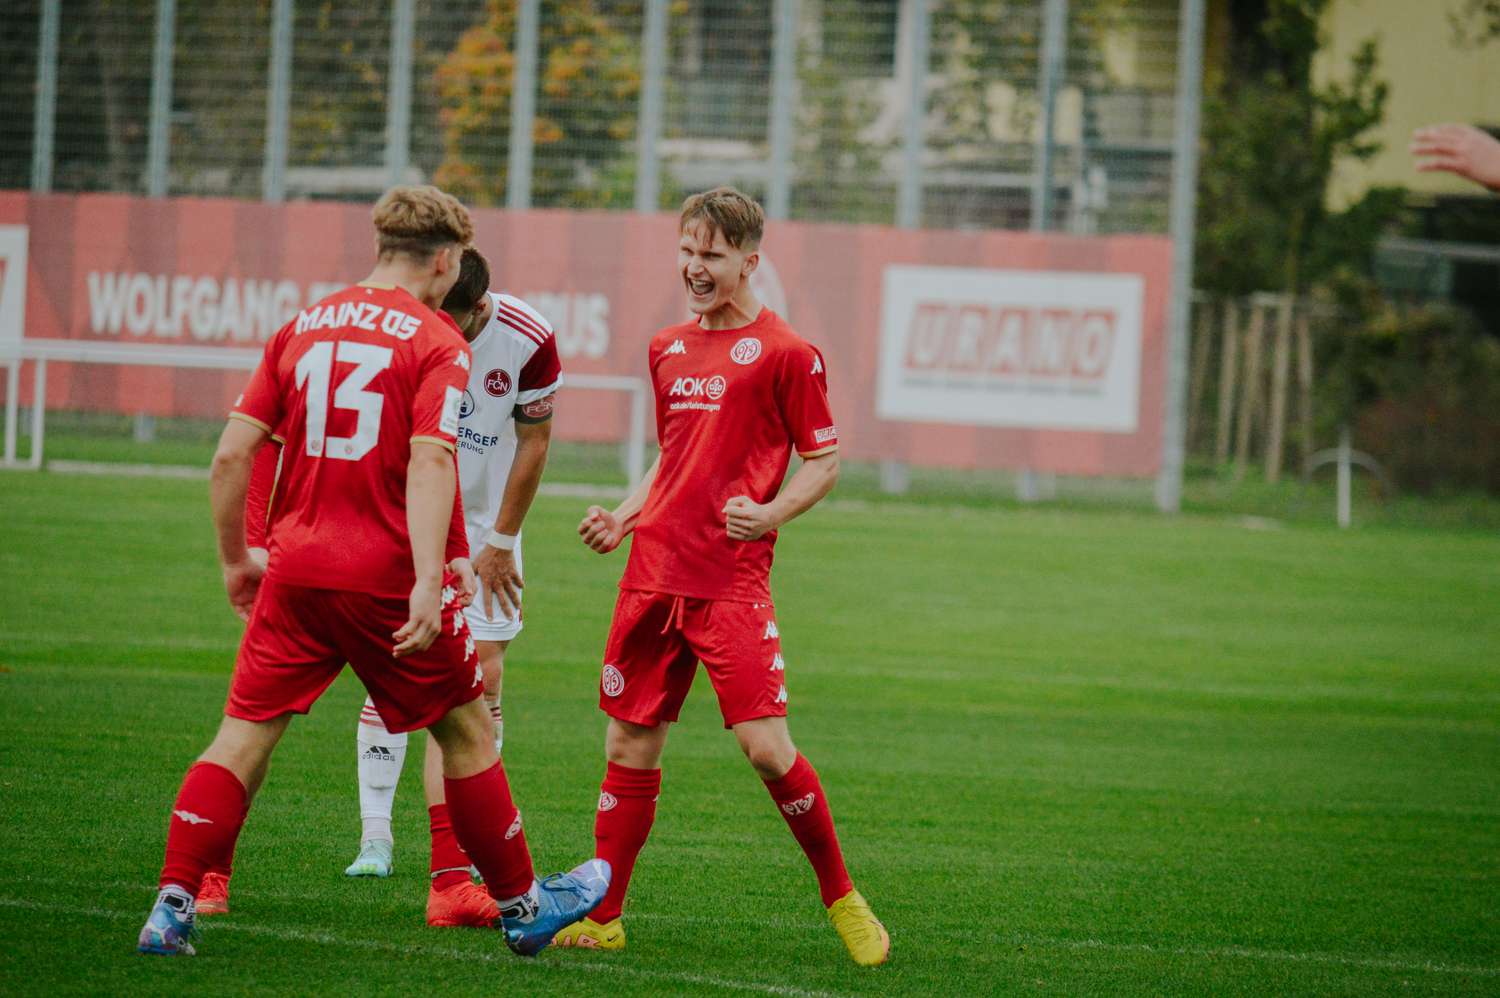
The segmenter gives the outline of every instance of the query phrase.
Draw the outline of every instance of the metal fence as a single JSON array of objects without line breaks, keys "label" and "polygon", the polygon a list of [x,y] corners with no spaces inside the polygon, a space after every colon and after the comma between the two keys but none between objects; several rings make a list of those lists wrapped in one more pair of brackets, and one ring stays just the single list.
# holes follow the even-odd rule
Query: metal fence
[{"label": "metal fence", "polygon": [[951,228],[1046,228],[1077,233],[1167,231],[1180,0],[444,0],[400,0],[370,5],[317,0],[11,0],[0,45],[0,187],[255,198],[368,198],[395,180],[433,180],[475,204],[645,210],[669,209],[688,191],[728,181],[763,197],[774,218]]}]

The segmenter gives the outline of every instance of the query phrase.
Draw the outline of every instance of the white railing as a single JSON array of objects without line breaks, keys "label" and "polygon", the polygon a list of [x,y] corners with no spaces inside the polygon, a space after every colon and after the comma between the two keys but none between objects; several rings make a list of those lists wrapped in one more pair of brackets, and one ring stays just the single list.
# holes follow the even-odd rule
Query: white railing
[{"label": "white railing", "polygon": [[[46,401],[46,373],[48,361],[112,365],[222,370],[254,370],[263,352],[257,349],[202,347],[171,347],[149,344],[133,345],[48,339],[23,339],[14,347],[0,346],[0,366],[6,367],[6,393],[3,464],[8,467],[43,468]],[[632,486],[644,475],[647,422],[647,383],[641,378],[611,375],[565,374],[565,388],[625,392],[630,394],[629,426],[625,446],[625,471]],[[21,366],[26,360],[34,363],[34,389],[31,407],[31,450],[25,463],[17,461],[17,435],[19,423],[19,393]]]}]

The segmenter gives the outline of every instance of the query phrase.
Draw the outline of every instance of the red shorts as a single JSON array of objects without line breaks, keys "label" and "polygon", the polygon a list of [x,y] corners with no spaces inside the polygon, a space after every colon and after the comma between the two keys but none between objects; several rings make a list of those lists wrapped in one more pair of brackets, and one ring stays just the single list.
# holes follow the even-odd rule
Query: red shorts
[{"label": "red shorts", "polygon": [[746,720],[787,715],[787,696],[780,642],[772,604],[705,600],[652,592],[625,590],[619,594],[607,643],[601,679],[600,708],[618,720],[649,726],[676,720],[701,660],[715,689],[726,728]]},{"label": "red shorts", "polygon": [[392,656],[393,635],[409,618],[408,598],[283,585],[267,579],[261,586],[238,656],[224,713],[248,721],[266,721],[290,712],[305,714],[348,662],[367,689],[389,731],[396,733],[427,727],[455,708],[481,695],[483,686],[474,644],[449,581],[445,581],[441,633],[427,649],[399,659]]}]

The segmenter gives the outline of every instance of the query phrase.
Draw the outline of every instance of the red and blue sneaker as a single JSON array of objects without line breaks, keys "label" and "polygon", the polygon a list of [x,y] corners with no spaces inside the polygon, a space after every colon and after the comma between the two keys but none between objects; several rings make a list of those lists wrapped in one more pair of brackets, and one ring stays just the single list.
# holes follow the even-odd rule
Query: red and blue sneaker
[{"label": "red and blue sneaker", "polygon": [[501,907],[502,925],[508,946],[516,953],[525,956],[533,956],[549,945],[559,931],[587,916],[601,902],[608,890],[612,871],[608,861],[596,858],[587,861],[567,873],[554,874],[533,885],[533,889],[514,903]]},{"label": "red and blue sneaker", "polygon": [[149,917],[139,934],[138,949],[143,954],[166,955],[196,955],[192,942],[199,935],[195,922],[195,904],[193,896],[174,884],[161,889]]}]

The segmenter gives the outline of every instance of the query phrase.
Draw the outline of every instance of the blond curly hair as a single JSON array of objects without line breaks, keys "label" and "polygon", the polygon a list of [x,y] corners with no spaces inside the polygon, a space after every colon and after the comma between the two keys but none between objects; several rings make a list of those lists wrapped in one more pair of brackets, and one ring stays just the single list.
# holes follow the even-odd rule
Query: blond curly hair
[{"label": "blond curly hair", "polygon": [[444,247],[451,244],[467,245],[473,239],[473,224],[467,209],[452,195],[430,185],[392,187],[378,200],[372,211],[372,220],[378,236],[379,255],[383,259],[396,254],[405,254],[425,259]]}]

